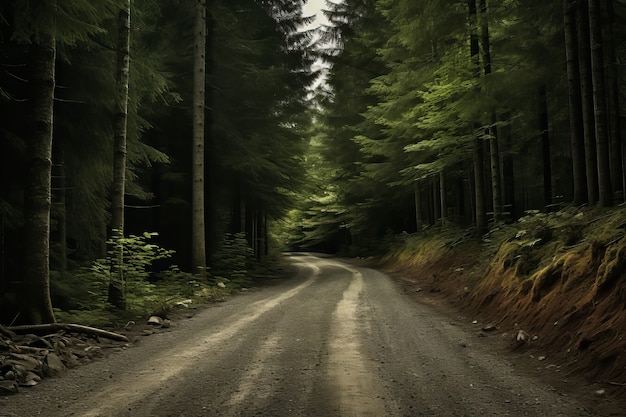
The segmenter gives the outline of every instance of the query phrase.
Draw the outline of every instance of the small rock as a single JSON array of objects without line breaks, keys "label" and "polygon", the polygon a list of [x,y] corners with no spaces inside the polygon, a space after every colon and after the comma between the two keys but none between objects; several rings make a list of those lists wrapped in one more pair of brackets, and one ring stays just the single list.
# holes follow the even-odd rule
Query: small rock
[{"label": "small rock", "polygon": [[606,390],[604,389],[600,389],[595,391],[595,395],[599,396],[603,396],[606,395]]},{"label": "small rock", "polygon": [[40,368],[41,364],[37,359],[31,356],[24,354],[10,353],[8,358],[5,359],[4,364],[10,364],[18,366],[22,366],[25,370],[32,370]]},{"label": "small rock", "polygon": [[20,387],[21,386],[30,387],[36,385],[41,381],[41,377],[32,372],[28,371],[23,376],[19,382]]},{"label": "small rock", "polygon": [[150,316],[147,322],[147,324],[152,325],[159,325],[159,326],[163,324],[163,320],[161,317],[157,316]]},{"label": "small rock", "polygon": [[526,342],[526,343],[530,341],[530,336],[525,331],[521,330],[519,330],[516,336],[516,341],[519,342]]},{"label": "small rock", "polygon": [[43,370],[46,376],[52,376],[60,373],[65,370],[65,366],[58,355],[55,353],[49,353],[45,358],[44,367],[43,365]]},{"label": "small rock", "polygon": [[189,308],[189,306],[192,302],[191,298],[186,300],[183,300],[176,303],[176,307],[183,308]]},{"label": "small rock", "polygon": [[544,361],[546,358],[546,356],[539,356],[537,359],[540,361]]}]

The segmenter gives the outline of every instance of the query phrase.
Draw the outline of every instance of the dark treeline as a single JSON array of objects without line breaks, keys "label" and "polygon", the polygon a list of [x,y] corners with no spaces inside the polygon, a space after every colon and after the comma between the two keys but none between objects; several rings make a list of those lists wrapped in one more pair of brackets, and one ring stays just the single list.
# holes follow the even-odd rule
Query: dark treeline
[{"label": "dark treeline", "polygon": [[[468,0],[346,0],[340,4],[329,4],[327,13],[334,26],[326,29],[324,37],[331,45],[320,50],[329,64],[327,92],[319,94],[319,108],[309,168],[319,180],[313,197],[292,214],[292,219],[303,226],[290,236],[295,245],[333,249],[354,243],[363,248],[371,247],[388,233],[414,233],[430,226],[452,224],[474,228],[476,236],[482,236],[493,222],[516,220],[528,210],[555,210],[568,204],[596,204],[608,207],[624,201],[623,103],[626,91],[624,60],[626,56],[626,3],[620,0],[506,1]],[[329,163],[320,170],[320,160]]]},{"label": "dark treeline", "polygon": [[[316,77],[311,71],[310,34],[302,31],[302,1],[296,0],[131,0],[59,0],[40,2],[2,1],[0,14],[0,323],[54,321],[49,294],[56,278],[107,256],[107,241],[120,231],[125,235],[159,232],[155,243],[177,252],[171,262],[188,271],[192,269],[192,156],[198,150],[192,137],[194,92],[204,89],[204,126],[197,127],[204,142],[202,195],[205,204],[206,268],[225,241],[243,233],[258,258],[268,252],[268,220],[280,218],[292,204],[293,192],[303,181],[302,159],[306,144],[304,132],[308,129],[307,89]],[[205,27],[203,69],[193,60],[197,23]],[[116,282],[112,281],[109,296],[112,303],[124,308]],[[193,83],[196,68],[206,72],[200,79],[201,88]]]}]

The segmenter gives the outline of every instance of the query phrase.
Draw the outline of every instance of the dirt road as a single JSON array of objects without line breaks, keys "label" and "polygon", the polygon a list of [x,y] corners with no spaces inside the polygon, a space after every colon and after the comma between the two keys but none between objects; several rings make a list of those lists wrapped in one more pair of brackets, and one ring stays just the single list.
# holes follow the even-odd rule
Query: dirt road
[{"label": "dirt road", "polygon": [[389,277],[377,271],[346,264],[330,258],[301,255],[291,257],[298,268],[297,276],[280,284],[244,294],[202,311],[191,319],[178,322],[169,331],[143,339],[141,344],[97,362],[77,368],[12,397],[0,397],[0,416],[104,416],[109,417],[226,416],[589,416],[594,414],[575,400],[540,382],[517,374],[514,367],[495,352],[491,354],[481,346],[476,335],[453,324],[449,318],[411,300],[399,291]]}]

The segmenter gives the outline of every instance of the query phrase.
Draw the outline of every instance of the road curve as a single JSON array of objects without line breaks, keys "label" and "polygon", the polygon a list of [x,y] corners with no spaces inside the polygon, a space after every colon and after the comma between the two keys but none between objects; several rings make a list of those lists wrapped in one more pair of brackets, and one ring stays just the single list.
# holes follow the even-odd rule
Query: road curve
[{"label": "road curve", "polygon": [[176,324],[169,332],[153,335],[137,346],[43,382],[20,395],[0,398],[0,416],[94,417],[245,416],[541,416],[588,416],[593,415],[574,400],[535,380],[517,374],[507,361],[474,345],[477,337],[452,324],[449,318],[411,300],[399,291],[389,277],[377,271],[347,264],[335,259],[303,254],[289,257],[298,268],[294,277],[280,284],[238,296]]}]

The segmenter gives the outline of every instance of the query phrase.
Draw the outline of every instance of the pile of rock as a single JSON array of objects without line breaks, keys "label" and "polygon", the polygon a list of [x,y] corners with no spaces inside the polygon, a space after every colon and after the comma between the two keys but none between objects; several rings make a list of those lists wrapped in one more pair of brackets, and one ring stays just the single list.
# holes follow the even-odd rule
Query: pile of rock
[{"label": "pile of rock", "polygon": [[[0,395],[19,392],[19,387],[28,387],[36,385],[41,379],[58,374],[66,369],[91,360],[102,355],[103,349],[110,348],[125,348],[128,344],[128,339],[124,336],[84,326],[56,324],[36,326],[19,326],[8,328],[0,326]],[[51,330],[47,334],[44,330]],[[17,334],[21,332],[26,334]]]}]

